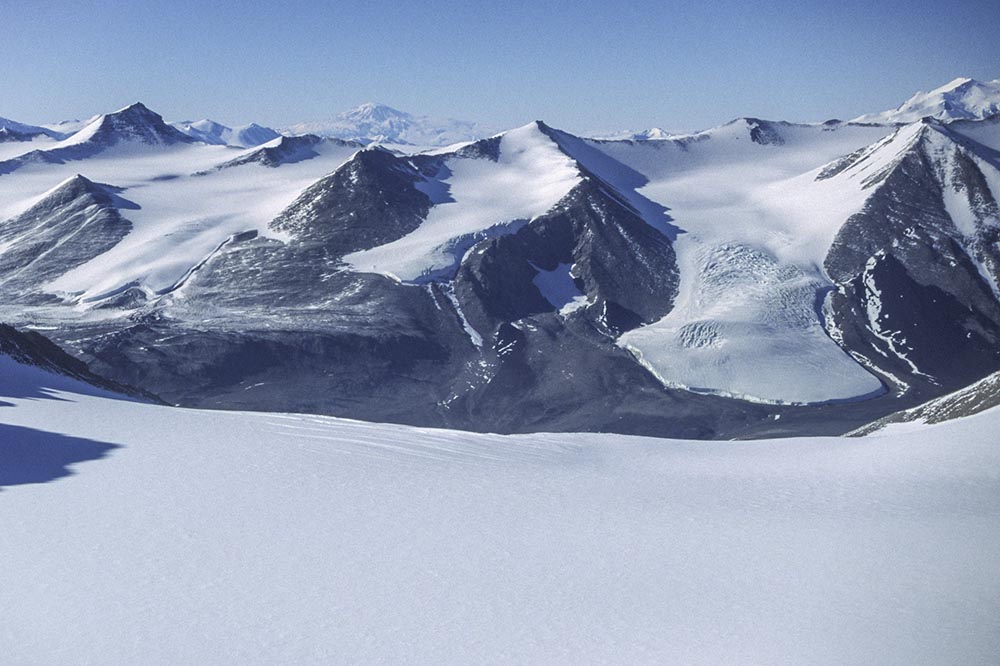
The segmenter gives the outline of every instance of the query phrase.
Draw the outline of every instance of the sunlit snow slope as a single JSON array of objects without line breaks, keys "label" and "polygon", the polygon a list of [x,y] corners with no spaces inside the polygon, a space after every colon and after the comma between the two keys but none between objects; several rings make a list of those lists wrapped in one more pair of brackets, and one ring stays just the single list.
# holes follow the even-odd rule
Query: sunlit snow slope
[{"label": "sunlit snow slope", "polygon": [[995,558],[1000,546],[1000,413],[994,411],[938,426],[915,426],[864,439],[801,439],[747,442],[688,442],[605,435],[488,436],[290,415],[180,410],[83,395],[80,386],[25,367],[12,375],[4,364],[0,381],[0,638],[4,663],[38,666],[72,664],[452,664],[752,664],[991,665],[1000,651],[1000,581]]},{"label": "sunlit snow slope", "polygon": [[397,241],[344,256],[344,261],[355,270],[382,273],[403,281],[413,281],[455,266],[471,242],[491,233],[502,233],[509,227],[545,213],[579,182],[579,174],[574,164],[542,131],[536,122],[501,135],[497,159],[449,159],[438,177],[418,185],[430,198],[434,205],[420,227]]},{"label": "sunlit snow slope", "polygon": [[909,123],[918,121],[925,116],[941,120],[983,119],[1000,112],[1000,80],[985,81],[981,82],[967,77],[961,77],[929,92],[918,92],[896,109],[860,116],[853,122],[874,123]]},{"label": "sunlit snow slope", "polygon": [[216,167],[288,140],[279,137],[259,148],[245,150],[196,142],[182,134],[189,142],[167,145],[143,141],[134,135],[147,130],[147,119],[126,131],[112,132],[113,140],[96,141],[95,136],[115,113],[97,118],[65,141],[46,145],[39,155],[5,175],[0,167],[0,219],[5,220],[22,213],[78,172],[94,182],[114,186],[133,206],[125,215],[133,224],[131,232],[113,248],[46,285],[46,289],[71,299],[92,300],[135,286],[152,295],[168,289],[234,234],[250,231],[269,233],[266,225],[304,189],[345,162],[359,147],[341,142],[320,142],[293,162],[274,168],[252,162],[221,170]]},{"label": "sunlit snow slope", "polygon": [[823,290],[830,284],[821,267],[837,230],[862,206],[867,195],[856,184],[815,180],[824,163],[878,140],[886,129],[854,126],[802,126],[745,119],[706,132],[668,141],[592,143],[593,147],[645,177],[637,193],[668,208],[673,222],[681,231],[674,244],[680,267],[680,290],[672,311],[660,321],[624,334],[619,341],[667,384],[705,392],[775,402],[816,402],[853,398],[881,392],[881,383],[841,350],[825,332],[817,311]]}]

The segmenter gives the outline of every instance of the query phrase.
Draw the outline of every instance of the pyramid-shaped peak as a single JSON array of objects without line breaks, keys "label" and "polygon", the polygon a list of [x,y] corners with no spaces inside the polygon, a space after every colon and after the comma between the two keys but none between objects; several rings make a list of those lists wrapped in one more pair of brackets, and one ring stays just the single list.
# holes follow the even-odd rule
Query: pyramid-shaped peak
[{"label": "pyramid-shaped peak", "polygon": [[518,134],[537,134],[539,132],[548,136],[556,130],[541,120],[533,120],[533,121],[506,131],[497,136],[513,135]]},{"label": "pyramid-shaped peak", "polygon": [[101,204],[110,203],[111,197],[107,189],[80,174],[76,174],[57,184],[39,197],[36,207],[48,208],[55,205],[60,205],[83,196],[89,195],[96,198]]},{"label": "pyramid-shaped peak", "polygon": [[162,116],[151,110],[141,102],[136,102],[107,115],[139,118],[158,119],[162,121]]},{"label": "pyramid-shaped peak", "polygon": [[82,175],[78,173],[64,180],[46,193],[45,197],[55,194],[59,194],[70,193],[77,194],[94,190],[96,186],[94,182]]},{"label": "pyramid-shaped peak", "polygon": [[155,145],[170,145],[180,143],[193,143],[193,139],[177,129],[167,124],[159,114],[151,110],[139,101],[116,111],[99,117],[72,137],[69,141],[75,144],[91,144],[105,147],[124,142],[134,142]]}]

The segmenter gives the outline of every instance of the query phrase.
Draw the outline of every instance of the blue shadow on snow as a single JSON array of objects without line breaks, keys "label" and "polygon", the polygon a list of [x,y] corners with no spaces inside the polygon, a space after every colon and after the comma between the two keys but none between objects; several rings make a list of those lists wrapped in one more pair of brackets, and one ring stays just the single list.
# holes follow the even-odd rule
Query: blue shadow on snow
[{"label": "blue shadow on snow", "polygon": [[0,491],[9,486],[44,483],[74,474],[67,466],[77,463],[104,458],[111,450],[121,447],[115,444],[90,440],[12,425],[0,424]]}]

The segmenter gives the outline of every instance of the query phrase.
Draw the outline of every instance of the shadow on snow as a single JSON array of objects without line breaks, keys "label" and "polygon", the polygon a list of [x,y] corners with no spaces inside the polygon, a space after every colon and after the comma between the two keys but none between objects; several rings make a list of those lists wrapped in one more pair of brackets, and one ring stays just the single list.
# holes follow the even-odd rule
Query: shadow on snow
[{"label": "shadow on snow", "polygon": [[17,426],[0,424],[0,493],[8,486],[45,483],[74,474],[67,466],[80,462],[101,459],[120,445],[91,440]]}]

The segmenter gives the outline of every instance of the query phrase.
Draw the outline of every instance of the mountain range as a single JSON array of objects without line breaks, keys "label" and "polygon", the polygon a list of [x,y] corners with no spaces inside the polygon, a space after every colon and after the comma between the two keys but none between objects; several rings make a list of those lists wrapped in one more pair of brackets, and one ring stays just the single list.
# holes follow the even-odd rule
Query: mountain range
[{"label": "mountain range", "polygon": [[12,137],[0,146],[0,321],[39,329],[101,377],[183,406],[319,413],[372,420],[492,431],[587,430],[707,438],[840,433],[965,388],[1000,370],[1000,123],[997,84],[960,79],[884,113],[810,125],[745,117],[708,130],[682,135],[653,132],[618,140],[581,138],[538,121],[484,138],[473,123],[438,123],[371,104],[325,125],[297,125],[285,136],[258,126],[231,128],[209,121],[171,124],[140,103],[93,118],[72,132],[2,121]]}]

